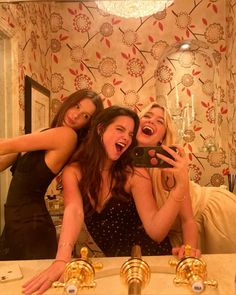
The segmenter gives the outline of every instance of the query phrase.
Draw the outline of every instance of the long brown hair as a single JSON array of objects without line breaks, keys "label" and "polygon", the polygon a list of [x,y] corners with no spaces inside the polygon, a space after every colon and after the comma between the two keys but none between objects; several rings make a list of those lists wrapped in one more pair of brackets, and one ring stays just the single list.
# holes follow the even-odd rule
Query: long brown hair
[{"label": "long brown hair", "polygon": [[83,197],[89,194],[94,201],[96,207],[98,203],[98,197],[102,182],[101,177],[101,170],[106,159],[107,155],[105,148],[102,142],[102,136],[109,125],[114,122],[115,119],[120,116],[126,116],[132,118],[134,122],[134,128],[133,132],[134,134],[131,145],[129,147],[120,157],[117,161],[114,161],[110,171],[111,178],[111,182],[114,186],[111,191],[114,197],[123,197],[127,195],[124,188],[127,178],[127,171],[133,171],[130,156],[130,152],[136,144],[136,136],[139,124],[139,119],[136,113],[127,108],[117,106],[113,106],[105,109],[92,119],[91,127],[87,138],[82,145],[78,153],[78,160],[81,170],[82,177],[80,183],[80,189]]},{"label": "long brown hair", "polygon": [[[94,112],[93,116],[95,116],[104,109],[104,108],[101,97],[95,92],[91,90],[86,89],[82,89],[75,92],[68,96],[62,104],[54,118],[51,123],[50,126],[52,128],[58,127],[63,125],[65,115],[68,109],[72,108],[85,98],[89,98],[94,104],[96,108],[95,112]],[[81,128],[77,130],[76,131],[78,135],[78,141],[80,142],[86,135],[90,126],[90,121],[88,124]]]}]

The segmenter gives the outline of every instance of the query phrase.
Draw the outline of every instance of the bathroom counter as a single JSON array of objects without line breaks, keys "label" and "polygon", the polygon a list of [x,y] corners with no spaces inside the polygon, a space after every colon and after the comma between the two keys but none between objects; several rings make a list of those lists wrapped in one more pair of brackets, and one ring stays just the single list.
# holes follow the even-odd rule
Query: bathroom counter
[{"label": "bathroom counter", "polygon": [[[142,291],[143,295],[189,295],[194,294],[190,287],[191,286],[178,286],[174,285],[173,280],[175,277],[175,267],[169,266],[168,262],[172,256],[143,256],[142,259],[148,263],[152,271],[150,281],[146,287]],[[219,254],[203,255],[202,259],[206,262],[208,275],[207,279],[212,279],[218,281],[218,288],[215,288],[207,286],[202,294],[207,295],[235,295],[236,252],[235,254]],[[102,262],[103,266],[103,269],[96,272],[95,280],[97,284],[96,289],[80,290],[78,294],[91,295],[123,295],[128,294],[127,288],[121,281],[119,274],[120,269],[124,262],[128,260],[130,257],[114,257],[109,258],[93,258],[93,262]],[[22,294],[22,284],[50,265],[51,260],[30,260],[26,261],[0,261],[0,268],[13,265],[19,265],[24,278],[12,281],[0,283],[0,295],[18,295]],[[44,293],[49,295],[66,294],[63,288],[51,288]]]}]

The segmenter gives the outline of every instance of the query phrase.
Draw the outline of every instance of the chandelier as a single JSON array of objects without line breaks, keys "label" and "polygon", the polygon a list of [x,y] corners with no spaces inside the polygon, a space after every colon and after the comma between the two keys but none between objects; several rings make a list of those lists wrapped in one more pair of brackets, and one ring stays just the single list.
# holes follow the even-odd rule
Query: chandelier
[{"label": "chandelier", "polygon": [[99,9],[100,9],[110,14],[114,14],[114,15],[126,18],[130,18],[132,17],[136,18],[143,17],[154,14],[158,12],[162,11],[172,4],[175,0],[115,0],[109,1],[111,0],[104,0],[106,1],[100,0],[102,1],[95,1]]}]

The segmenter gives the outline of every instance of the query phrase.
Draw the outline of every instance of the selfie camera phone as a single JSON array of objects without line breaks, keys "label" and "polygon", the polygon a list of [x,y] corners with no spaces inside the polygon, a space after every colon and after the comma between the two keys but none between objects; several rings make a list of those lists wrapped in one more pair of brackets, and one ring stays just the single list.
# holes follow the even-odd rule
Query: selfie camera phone
[{"label": "selfie camera phone", "polygon": [[[151,146],[153,147],[135,147],[132,151],[131,156],[133,160],[133,165],[137,167],[142,167],[151,168],[155,167],[162,168],[168,168],[173,167],[173,166],[161,159],[156,156],[156,152],[163,155],[173,160],[175,159],[166,151],[160,146],[154,146],[156,147]],[[177,149],[174,147],[169,147],[176,152]]]}]

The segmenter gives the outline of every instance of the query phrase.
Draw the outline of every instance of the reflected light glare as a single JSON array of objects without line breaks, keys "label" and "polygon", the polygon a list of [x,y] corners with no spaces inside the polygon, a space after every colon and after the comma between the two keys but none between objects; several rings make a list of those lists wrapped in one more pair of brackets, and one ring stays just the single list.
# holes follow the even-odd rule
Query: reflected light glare
[{"label": "reflected light glare", "polygon": [[174,2],[174,0],[116,0],[112,1],[95,1],[96,5],[97,3],[98,8],[110,14],[114,14],[114,15],[126,18],[130,18],[132,17],[136,18],[151,15],[164,10]]},{"label": "reflected light glare", "polygon": [[181,45],[181,49],[186,50],[190,48],[190,45],[187,43]]}]

